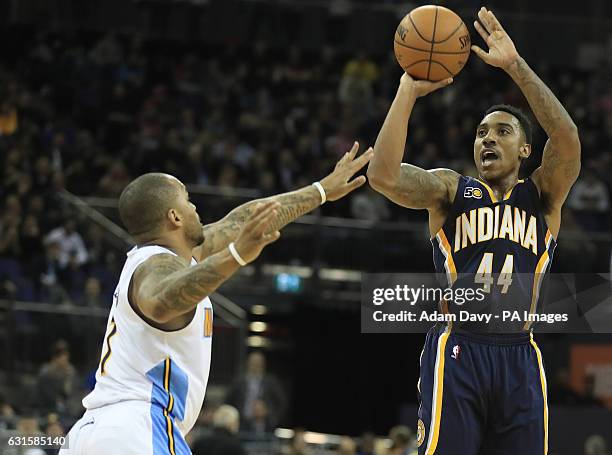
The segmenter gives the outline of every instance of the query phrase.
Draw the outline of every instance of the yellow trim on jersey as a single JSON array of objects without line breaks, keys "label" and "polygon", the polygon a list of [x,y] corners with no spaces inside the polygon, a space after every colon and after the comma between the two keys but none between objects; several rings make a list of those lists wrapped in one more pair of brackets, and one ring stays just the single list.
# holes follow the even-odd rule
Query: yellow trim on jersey
[{"label": "yellow trim on jersey", "polygon": [[540,375],[541,385],[544,403],[544,455],[547,455],[548,451],[548,417],[547,394],[547,383],[541,353],[533,337],[533,332],[530,335],[530,342],[533,347],[535,351],[537,356],[538,364]]},{"label": "yellow trim on jersey", "polygon": [[175,445],[173,435],[173,427],[172,420],[169,415],[167,410],[165,408],[163,412],[166,419],[166,427],[168,438],[168,447],[171,454],[171,455],[175,455]]},{"label": "yellow trim on jersey", "polygon": [[[481,179],[475,179],[483,185],[488,192],[490,196],[492,202],[494,203],[498,202],[498,200],[495,195],[491,187],[483,181],[479,180]],[[524,179],[521,179],[517,181],[517,182],[513,187],[509,189],[507,193],[504,195],[503,200],[508,200],[517,184],[522,183],[524,183]]]},{"label": "yellow trim on jersey", "polygon": [[494,193],[490,186],[484,182],[478,179],[475,179],[483,185],[488,192],[491,200],[494,203],[498,202],[497,198],[496,198]]},{"label": "yellow trim on jersey", "polygon": [[520,183],[524,183],[524,181],[523,179],[519,179],[516,184],[505,194],[503,199],[504,201],[509,199],[515,187]]},{"label": "yellow trim on jersey", "polygon": [[457,272],[455,264],[453,258],[452,254],[452,250],[443,230],[441,229],[437,235],[442,252],[446,259],[445,266],[447,270],[449,285],[451,285],[456,281],[457,277]]},{"label": "yellow trim on jersey", "polygon": [[204,329],[204,337],[208,337],[212,336],[213,329],[213,325],[212,310],[209,308],[205,308]]},{"label": "yellow trim on jersey", "polygon": [[424,455],[430,455],[434,454],[438,443],[442,409],[443,397],[443,390],[445,355],[445,350],[446,344],[451,332],[451,328],[447,327],[444,333],[440,335],[438,342],[438,348],[434,373],[434,387],[432,401],[432,406],[430,427],[430,431],[428,441]]},{"label": "yellow trim on jersey", "polygon": [[[532,289],[532,297],[529,314],[534,314],[539,296],[541,284],[545,275],[542,271],[546,268],[549,262],[549,256],[548,252],[552,238],[552,235],[548,229],[545,238],[545,249],[538,262],[534,274],[534,279]],[[531,321],[526,321],[523,330],[529,330],[532,323]]]},{"label": "yellow trim on jersey", "polygon": [[113,317],[111,321],[112,328],[108,335],[106,339],[107,351],[102,358],[100,365],[100,374],[105,376],[106,372],[106,365],[111,356],[112,352],[111,346],[110,342],[112,337],[116,335],[117,331],[117,327]]},{"label": "yellow trim on jersey", "polygon": [[166,419],[166,427],[168,438],[168,445],[171,455],[175,455],[175,444],[173,434],[173,424],[172,419],[169,414],[173,407],[174,401],[172,394],[170,391],[171,360],[168,356],[167,357],[164,364],[164,390],[168,393],[169,397],[169,402],[166,408],[163,409],[163,412]]}]

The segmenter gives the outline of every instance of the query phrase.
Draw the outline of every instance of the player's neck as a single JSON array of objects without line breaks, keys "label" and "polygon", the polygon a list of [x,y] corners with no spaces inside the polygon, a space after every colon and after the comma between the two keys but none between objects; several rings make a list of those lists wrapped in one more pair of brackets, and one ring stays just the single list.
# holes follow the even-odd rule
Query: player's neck
[{"label": "player's neck", "polygon": [[497,179],[487,179],[480,175],[479,174],[479,179],[490,187],[498,199],[499,200],[503,199],[504,195],[518,183],[518,174],[509,174],[509,175],[501,177]]}]

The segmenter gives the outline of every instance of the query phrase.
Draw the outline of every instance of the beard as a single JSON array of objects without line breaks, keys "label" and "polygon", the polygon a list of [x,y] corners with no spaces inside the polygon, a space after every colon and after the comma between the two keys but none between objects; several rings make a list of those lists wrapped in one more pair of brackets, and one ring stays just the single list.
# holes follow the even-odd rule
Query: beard
[{"label": "beard", "polygon": [[187,240],[192,246],[194,248],[200,245],[204,242],[205,237],[204,237],[202,225],[198,222],[199,223],[195,223],[191,226],[185,231],[185,235]]}]

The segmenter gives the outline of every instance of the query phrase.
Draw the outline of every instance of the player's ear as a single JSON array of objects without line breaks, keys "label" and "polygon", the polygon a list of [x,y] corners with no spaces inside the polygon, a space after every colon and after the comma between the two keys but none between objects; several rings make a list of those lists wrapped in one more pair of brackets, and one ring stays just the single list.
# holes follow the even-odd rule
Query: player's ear
[{"label": "player's ear", "polygon": [[519,150],[519,154],[520,158],[524,160],[528,158],[530,156],[532,148],[531,149],[531,144],[523,144],[520,148]]},{"label": "player's ear", "polygon": [[178,211],[175,209],[169,209],[167,213],[167,218],[169,222],[173,225],[177,226],[181,226],[182,224],[182,218]]}]

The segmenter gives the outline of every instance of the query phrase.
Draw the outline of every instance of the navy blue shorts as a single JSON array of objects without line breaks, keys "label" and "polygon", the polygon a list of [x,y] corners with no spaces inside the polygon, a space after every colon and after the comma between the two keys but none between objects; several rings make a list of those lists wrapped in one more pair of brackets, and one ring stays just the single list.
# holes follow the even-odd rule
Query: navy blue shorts
[{"label": "navy blue shorts", "polygon": [[428,332],[421,358],[419,386],[418,455],[542,455],[548,452],[548,412],[546,394],[546,380],[540,351],[530,333],[500,336],[466,333],[438,324]]}]

